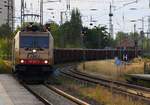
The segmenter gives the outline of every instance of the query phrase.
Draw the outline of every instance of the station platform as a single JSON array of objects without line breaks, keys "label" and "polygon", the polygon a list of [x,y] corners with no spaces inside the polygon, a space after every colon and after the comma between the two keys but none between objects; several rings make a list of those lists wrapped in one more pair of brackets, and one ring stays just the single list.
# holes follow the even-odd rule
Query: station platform
[{"label": "station platform", "polygon": [[129,74],[131,75],[127,75],[133,78],[137,79],[141,80],[139,79],[143,80],[150,81],[150,74]]},{"label": "station platform", "polygon": [[6,74],[0,74],[0,105],[45,105],[40,101],[33,95],[20,84],[12,75]]}]

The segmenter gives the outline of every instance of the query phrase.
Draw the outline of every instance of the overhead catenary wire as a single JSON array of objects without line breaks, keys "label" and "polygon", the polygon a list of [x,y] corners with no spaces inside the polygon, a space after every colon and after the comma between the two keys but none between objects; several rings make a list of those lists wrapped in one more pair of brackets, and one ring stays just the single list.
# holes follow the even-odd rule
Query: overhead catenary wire
[{"label": "overhead catenary wire", "polygon": [[[70,0],[71,8],[69,9],[72,9],[76,7],[77,6],[79,8],[83,15],[90,15],[90,9],[85,9],[86,7],[83,8],[82,6],[79,6],[84,3],[85,5],[83,6],[90,4],[91,6],[89,7],[94,8],[98,8],[98,10],[94,12],[98,12],[96,13],[98,20],[97,18],[98,22],[96,23],[100,23],[108,25],[108,23],[102,21],[104,16],[107,20],[108,18],[108,13],[109,13],[108,9],[108,5],[110,5],[107,3],[113,2],[114,8],[112,5],[113,10],[112,8],[114,14],[118,14],[113,17],[118,16],[115,18],[120,18],[119,14],[120,12],[121,11],[125,8],[126,9],[124,12],[124,19],[125,17],[127,13],[128,16],[128,12],[127,9],[131,7],[132,6],[136,6],[134,7],[140,8],[137,6],[143,2],[142,0],[113,0],[114,1],[110,0]],[[46,3],[45,6],[46,7],[50,6],[55,9],[61,8],[61,10],[57,10],[57,12],[53,15],[56,15],[61,12],[58,12],[62,10],[62,8],[65,8],[66,0],[60,0],[62,1],[56,4],[60,6],[55,6],[53,5],[57,3],[55,2]],[[134,2],[136,3],[134,3],[130,5],[123,6],[123,5],[128,3],[130,2]],[[56,17],[55,21],[60,21],[58,17],[59,16],[61,16],[59,15],[54,17]],[[48,1],[52,1],[50,0],[44,0],[44,2]],[[51,0],[54,1],[60,1],[58,0]],[[99,9],[99,7],[103,8],[104,9]],[[144,0],[148,2],[150,0]],[[126,21],[126,20],[125,18],[124,21],[125,23]],[[139,7],[142,8],[142,6]],[[115,22],[114,22],[115,24],[117,23]],[[78,3],[79,5],[76,4]],[[45,9],[44,11],[46,11]],[[136,2],[137,1],[137,4]],[[123,15],[122,16],[123,18]]]}]

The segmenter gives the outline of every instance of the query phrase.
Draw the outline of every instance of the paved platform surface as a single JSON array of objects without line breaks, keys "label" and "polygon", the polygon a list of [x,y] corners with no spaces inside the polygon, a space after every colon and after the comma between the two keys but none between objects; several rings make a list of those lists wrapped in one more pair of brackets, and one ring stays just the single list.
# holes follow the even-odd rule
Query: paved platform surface
[{"label": "paved platform surface", "polygon": [[0,74],[0,105],[45,105],[40,101],[33,95],[29,92],[20,84],[19,84],[17,80],[15,80],[13,76],[5,74]]},{"label": "paved platform surface", "polygon": [[146,80],[150,80],[150,74],[131,74],[128,76],[132,76],[132,77],[141,79]]}]

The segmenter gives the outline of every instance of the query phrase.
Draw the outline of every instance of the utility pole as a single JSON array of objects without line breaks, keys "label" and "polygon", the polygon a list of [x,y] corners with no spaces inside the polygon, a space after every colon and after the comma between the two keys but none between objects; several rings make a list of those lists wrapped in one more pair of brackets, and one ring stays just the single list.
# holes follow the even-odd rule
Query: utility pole
[{"label": "utility pole", "polygon": [[43,24],[43,0],[41,0],[40,3],[40,22],[42,26]]},{"label": "utility pole", "polygon": [[24,19],[24,11],[25,7],[24,4],[24,0],[21,0],[21,27],[23,25]]},{"label": "utility pole", "polygon": [[142,43],[142,51],[144,48],[144,18],[143,16],[141,21],[142,23],[142,31],[140,32]]},{"label": "utility pole", "polygon": [[150,15],[148,18],[148,26],[147,39],[147,50],[149,50],[149,42],[150,30]]},{"label": "utility pole", "polygon": [[68,16],[69,18],[71,6],[70,5],[70,0],[66,0],[66,7],[67,9],[66,14],[67,12],[66,17],[67,22],[69,20]]},{"label": "utility pole", "polygon": [[68,11],[70,11],[70,0],[67,0],[66,6]]},{"label": "utility pole", "polygon": [[[21,0],[21,27],[25,21],[25,17],[28,17],[26,18],[31,17],[33,21],[33,17],[35,20],[36,16],[39,20],[40,17],[40,24],[43,25],[43,0],[40,0],[40,14],[28,13],[25,12],[26,5],[25,0]],[[31,9],[29,10],[32,10],[32,6],[31,4]]]},{"label": "utility pole", "polygon": [[113,15],[112,10],[112,6],[110,2],[110,7],[109,20],[109,31],[110,37],[114,38],[113,37],[113,26],[112,19]]},{"label": "utility pole", "polygon": [[63,12],[61,10],[60,15],[60,23],[62,26],[63,22]]},{"label": "utility pole", "polygon": [[150,7],[150,0],[149,1],[149,9]]},{"label": "utility pole", "polygon": [[134,35],[136,31],[136,24],[134,24]]},{"label": "utility pole", "polygon": [[142,30],[144,33],[144,17],[142,17]]},{"label": "utility pole", "polygon": [[11,28],[12,31],[14,27],[14,4],[13,0],[7,0],[7,9],[8,7],[7,14],[7,23]]},{"label": "utility pole", "polygon": [[148,33],[150,33],[150,15],[148,18]]},{"label": "utility pole", "polygon": [[135,47],[137,47],[137,43],[136,32],[136,24],[134,24],[134,37]]},{"label": "utility pole", "polygon": [[134,24],[134,42],[135,46],[134,44],[135,54],[135,58],[137,56],[137,52],[138,44],[138,39],[136,37],[136,24]]}]

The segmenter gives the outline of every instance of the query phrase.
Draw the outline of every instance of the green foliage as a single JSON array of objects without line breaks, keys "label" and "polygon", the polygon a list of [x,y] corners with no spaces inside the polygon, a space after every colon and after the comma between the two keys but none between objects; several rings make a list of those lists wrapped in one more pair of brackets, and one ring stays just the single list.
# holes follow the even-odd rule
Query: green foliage
[{"label": "green foliage", "polygon": [[0,26],[0,58],[2,59],[7,56],[11,54],[11,39],[13,34],[11,30],[11,29],[8,24],[4,24]]},{"label": "green foliage", "polygon": [[71,34],[70,26],[71,28],[70,22],[65,22],[65,23],[61,25],[59,29],[60,41],[60,47],[65,47],[69,44],[68,43],[70,44],[70,40],[69,37],[70,39],[69,35]]},{"label": "green foliage", "polygon": [[87,48],[92,48],[97,49],[98,48],[102,49],[109,46],[110,48],[110,41],[114,39],[112,39],[110,38],[108,32],[105,30],[108,28],[99,26],[97,27],[95,27],[91,29],[85,28],[84,29],[86,33],[85,34],[84,38],[84,42]]},{"label": "green foliage", "polygon": [[0,38],[10,38],[12,34],[11,28],[10,28],[8,24],[2,24],[0,27]]},{"label": "green foliage", "polygon": [[137,32],[133,33],[132,31],[129,35],[133,40],[139,40],[140,36]]},{"label": "green foliage", "polygon": [[73,9],[75,10],[72,10],[71,16],[71,20],[66,22],[59,27],[59,29],[57,29],[58,32],[55,31],[55,33],[53,33],[58,35],[52,35],[54,36],[58,36],[56,37],[55,37],[57,42],[55,44],[57,43],[57,46],[60,47],[64,48],[65,47],[69,47],[67,48],[73,47],[77,48],[81,47],[81,36],[80,38],[82,28],[82,24],[81,17],[80,13],[78,9]]},{"label": "green foliage", "polygon": [[23,23],[23,24],[21,28],[21,30],[26,31],[45,31],[45,28],[43,27],[44,26],[36,22],[27,22]]},{"label": "green foliage", "polygon": [[55,41],[55,45],[56,47],[60,47],[65,48],[63,47],[70,48],[80,48],[84,46],[84,47],[89,48],[95,48],[93,49],[100,48],[104,48],[111,45],[113,43],[113,39],[110,38],[108,32],[106,30],[108,29],[105,27],[100,27],[102,26],[95,27],[91,29],[82,26],[81,15],[78,9],[73,9],[71,15],[71,20],[66,22],[60,26],[59,26],[55,23],[51,23],[50,26],[50,30],[53,36]]},{"label": "green foliage", "polygon": [[10,69],[11,71],[11,66],[6,64],[7,63],[3,61],[5,60],[0,59],[0,73],[11,73],[11,72]]},{"label": "green foliage", "polygon": [[116,36],[116,44],[117,44],[127,36],[127,33],[121,32],[121,31],[117,33]]},{"label": "green foliage", "polygon": [[6,39],[0,39],[0,58],[2,58],[2,59],[11,54],[11,44],[8,39],[4,38]]},{"label": "green foliage", "polygon": [[141,48],[145,51],[150,51],[150,39],[149,39],[144,36],[143,36],[136,32],[134,34],[133,32],[129,33],[119,32],[116,34],[116,40],[115,41],[116,45],[120,43],[121,41],[122,40],[126,38],[127,37],[134,41],[134,43],[138,46],[136,47]]},{"label": "green foliage", "polygon": [[54,23],[49,23],[48,26],[49,26],[48,29],[51,33],[54,39],[54,43],[55,47],[58,47],[59,45],[59,38],[60,40],[59,36],[60,38],[59,33],[59,25],[57,23],[53,22]]},{"label": "green foliage", "polygon": [[146,38],[145,36],[142,41],[144,41],[142,43],[142,47],[144,51],[149,53],[150,51],[150,39]]},{"label": "green foliage", "polygon": [[82,25],[81,15],[78,9],[73,9],[71,14],[70,27],[70,35],[68,36],[69,42],[71,45],[72,43],[78,46],[80,46],[81,37]]},{"label": "green foliage", "polygon": [[5,66],[5,64],[3,60],[1,58],[0,61],[0,73],[3,73],[5,68],[4,64]]}]

